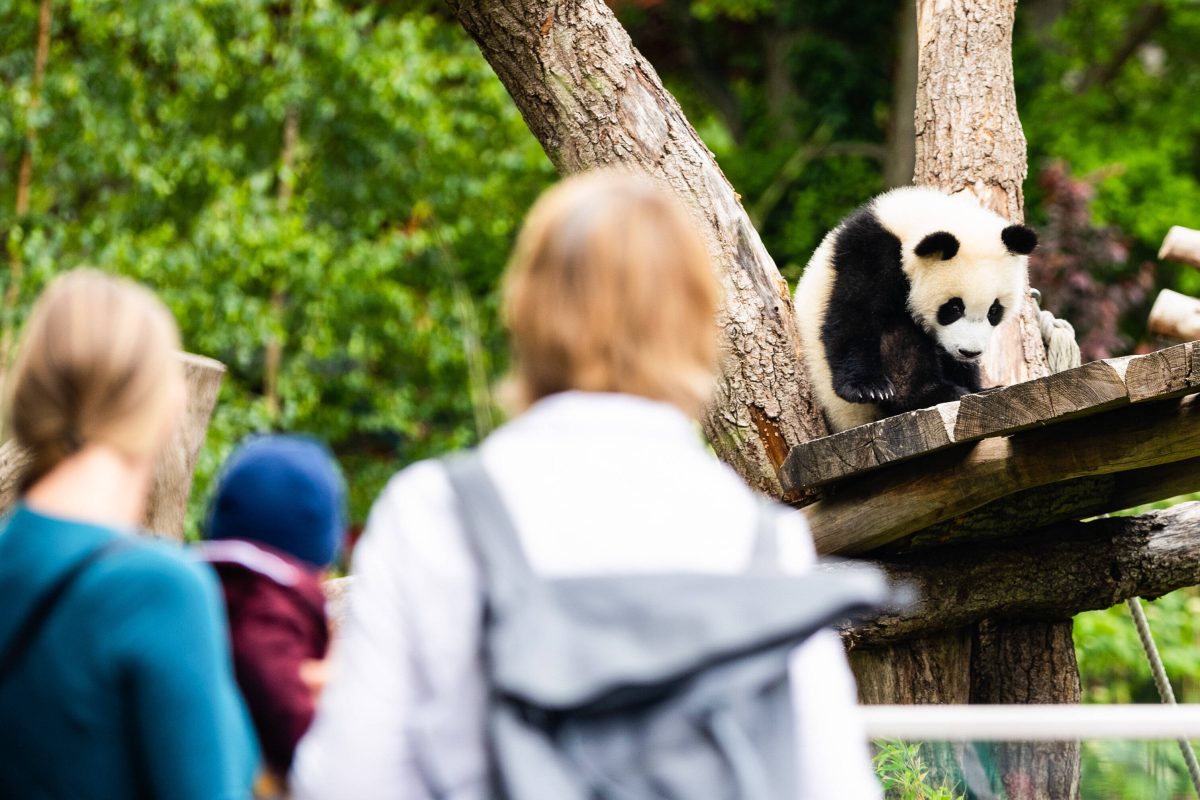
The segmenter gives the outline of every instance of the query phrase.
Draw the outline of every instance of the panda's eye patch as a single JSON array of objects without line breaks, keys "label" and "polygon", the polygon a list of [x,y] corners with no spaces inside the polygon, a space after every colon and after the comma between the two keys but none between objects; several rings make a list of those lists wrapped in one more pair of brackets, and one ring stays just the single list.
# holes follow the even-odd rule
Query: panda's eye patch
[{"label": "panda's eye patch", "polygon": [[1001,321],[1003,317],[1005,309],[997,298],[990,307],[987,316],[989,323],[993,326],[997,326]]},{"label": "panda's eye patch", "polygon": [[937,323],[942,326],[948,326],[963,317],[965,312],[965,305],[961,298],[955,297],[947,301],[940,306],[937,313]]}]

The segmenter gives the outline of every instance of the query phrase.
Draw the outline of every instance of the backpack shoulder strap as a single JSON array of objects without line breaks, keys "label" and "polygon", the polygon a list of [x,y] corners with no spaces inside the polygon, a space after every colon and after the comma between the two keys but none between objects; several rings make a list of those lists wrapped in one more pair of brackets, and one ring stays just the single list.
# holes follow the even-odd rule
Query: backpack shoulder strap
[{"label": "backpack shoulder strap", "polygon": [[445,458],[443,464],[456,498],[464,535],[480,566],[489,603],[494,610],[508,607],[532,586],[537,584],[536,578],[525,556],[517,530],[496,486],[486,471],[479,452],[473,450]]},{"label": "backpack shoulder strap", "polygon": [[759,498],[756,502],[758,510],[758,520],[748,572],[755,574],[778,574],[782,572],[779,542],[778,523],[782,509],[775,503],[765,498]]},{"label": "backpack shoulder strap", "polygon": [[112,540],[94,549],[59,576],[35,603],[33,609],[18,627],[7,649],[0,658],[0,686],[2,686],[24,657],[52,613],[80,576],[92,565],[109,555],[131,545],[123,536]]}]

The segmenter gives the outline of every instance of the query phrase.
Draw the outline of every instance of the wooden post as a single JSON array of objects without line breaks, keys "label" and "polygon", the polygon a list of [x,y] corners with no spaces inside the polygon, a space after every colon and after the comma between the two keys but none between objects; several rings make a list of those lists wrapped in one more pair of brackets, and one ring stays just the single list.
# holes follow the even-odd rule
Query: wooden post
[{"label": "wooden post", "polygon": [[[187,394],[186,413],[159,458],[147,507],[145,526],[147,530],[176,539],[182,539],[187,506],[195,467],[225,372],[224,365],[212,359],[189,354],[180,354],[184,366]],[[0,445],[0,510],[6,510],[16,499],[20,475],[28,461],[25,453],[10,440]]]},{"label": "wooden post", "polygon": [[148,504],[145,526],[148,530],[178,539],[182,538],[195,467],[217,399],[225,371],[224,365],[212,359],[186,353],[181,354],[187,387],[187,403],[185,415],[159,458]]}]

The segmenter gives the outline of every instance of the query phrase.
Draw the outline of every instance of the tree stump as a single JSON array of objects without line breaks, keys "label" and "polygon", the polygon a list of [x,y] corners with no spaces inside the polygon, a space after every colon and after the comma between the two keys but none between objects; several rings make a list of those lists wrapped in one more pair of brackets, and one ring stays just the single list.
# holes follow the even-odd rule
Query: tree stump
[{"label": "tree stump", "polygon": [[[184,368],[187,397],[185,414],[159,457],[152,483],[144,525],[147,530],[176,539],[182,539],[195,466],[202,446],[225,372],[225,366],[214,359],[183,353],[179,355]],[[19,481],[28,459],[25,453],[10,440],[0,445],[0,510],[6,509],[16,501]]]}]

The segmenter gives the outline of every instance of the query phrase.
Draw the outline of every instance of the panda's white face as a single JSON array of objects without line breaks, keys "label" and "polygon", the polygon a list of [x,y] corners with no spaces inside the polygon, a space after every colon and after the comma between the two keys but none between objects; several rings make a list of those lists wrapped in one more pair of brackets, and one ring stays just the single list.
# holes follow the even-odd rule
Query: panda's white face
[{"label": "panda's white face", "polygon": [[995,329],[1023,304],[1027,280],[1027,255],[1036,247],[1037,235],[1025,226],[1012,225],[998,215],[981,207],[969,194],[951,196],[927,187],[909,187],[884,194],[874,202],[877,216],[902,244],[902,268],[909,281],[908,308],[914,319],[933,336],[947,353],[960,361],[977,361],[988,351]]},{"label": "panda's white face", "polygon": [[949,355],[961,361],[976,362],[989,349],[995,329],[1018,307],[1024,293],[1025,273],[1024,258],[1006,253],[995,258],[973,260],[957,257],[924,265],[910,273],[909,308],[915,319],[932,335]]}]

